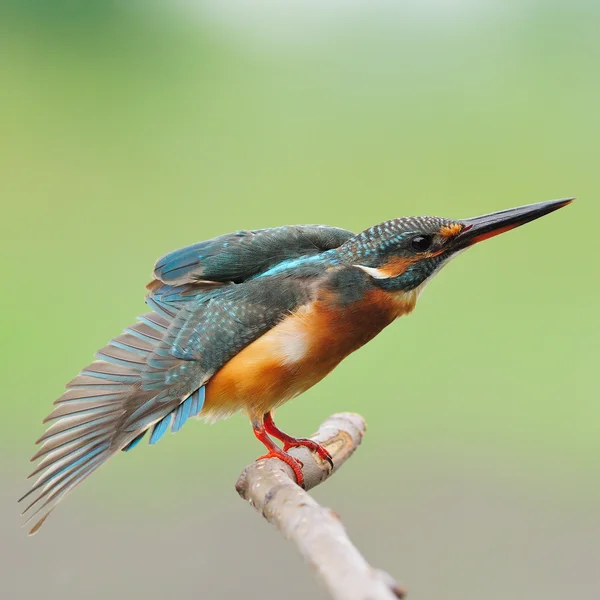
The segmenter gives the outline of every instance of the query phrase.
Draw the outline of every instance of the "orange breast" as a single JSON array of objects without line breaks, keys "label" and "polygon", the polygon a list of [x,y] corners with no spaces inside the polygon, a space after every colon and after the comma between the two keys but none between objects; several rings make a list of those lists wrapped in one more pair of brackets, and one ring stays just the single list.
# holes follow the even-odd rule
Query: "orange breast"
[{"label": "orange breast", "polygon": [[342,307],[331,298],[325,298],[302,307],[244,349],[219,370],[207,385],[206,402],[201,415],[210,420],[226,417],[243,408],[253,417],[259,417],[310,388],[328,374],[343,358],[369,341],[398,316],[412,310],[415,301],[405,299],[392,298],[387,293],[377,290],[369,293],[362,301]]}]

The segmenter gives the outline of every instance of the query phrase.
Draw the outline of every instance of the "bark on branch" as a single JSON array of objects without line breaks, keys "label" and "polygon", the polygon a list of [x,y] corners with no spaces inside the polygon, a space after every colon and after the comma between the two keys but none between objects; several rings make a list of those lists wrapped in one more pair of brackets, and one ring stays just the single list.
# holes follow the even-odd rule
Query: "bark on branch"
[{"label": "bark on branch", "polygon": [[[278,459],[268,459],[254,462],[244,469],[236,484],[236,491],[245,499],[286,537],[295,544],[306,562],[312,566],[321,583],[335,600],[396,600],[405,596],[405,590],[390,575],[370,566],[349,539],[339,516],[332,510],[321,506],[304,490],[297,485],[290,467]],[[290,454],[302,461],[306,489],[310,489],[321,483],[339,469],[359,445],[366,429],[365,421],[360,415],[349,413],[339,413],[327,419],[312,438],[326,447],[332,456],[335,465],[333,471],[327,463],[305,448],[292,448]]]}]

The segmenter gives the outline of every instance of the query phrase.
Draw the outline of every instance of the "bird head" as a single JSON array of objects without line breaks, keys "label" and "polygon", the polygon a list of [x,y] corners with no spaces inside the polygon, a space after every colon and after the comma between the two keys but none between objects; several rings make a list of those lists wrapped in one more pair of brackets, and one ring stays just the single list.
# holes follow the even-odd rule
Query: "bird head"
[{"label": "bird head", "polygon": [[338,249],[342,260],[351,262],[369,275],[376,286],[394,292],[417,292],[446,264],[459,253],[479,242],[513,229],[572,203],[573,198],[547,201],[506,210],[469,219],[455,220],[437,217],[407,217],[391,220],[372,227],[352,238]]}]

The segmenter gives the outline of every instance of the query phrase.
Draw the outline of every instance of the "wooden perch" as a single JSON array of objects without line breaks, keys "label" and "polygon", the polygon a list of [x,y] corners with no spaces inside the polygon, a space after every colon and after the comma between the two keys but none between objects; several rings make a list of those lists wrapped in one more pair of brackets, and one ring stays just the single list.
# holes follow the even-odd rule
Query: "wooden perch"
[{"label": "wooden perch", "polygon": [[[390,575],[370,566],[349,539],[338,515],[330,509],[322,507],[304,490],[297,485],[291,468],[278,458],[255,461],[245,468],[236,484],[236,490],[245,499],[286,537],[295,544],[303,557],[314,569],[320,582],[335,600],[396,600],[404,597],[405,591]],[[366,429],[366,423],[360,415],[349,413],[339,413],[327,419],[312,438],[327,448],[333,459],[335,465],[332,472],[329,464],[305,448],[293,448],[288,452],[302,462],[306,489],[310,489],[321,483],[339,469],[358,447]]]}]

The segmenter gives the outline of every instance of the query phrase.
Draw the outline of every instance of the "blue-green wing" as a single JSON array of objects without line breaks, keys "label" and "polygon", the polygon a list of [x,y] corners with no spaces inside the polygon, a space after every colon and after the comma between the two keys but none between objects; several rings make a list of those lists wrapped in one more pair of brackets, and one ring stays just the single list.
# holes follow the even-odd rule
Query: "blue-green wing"
[{"label": "blue-green wing", "polygon": [[31,533],[38,529],[58,502],[117,451],[133,447],[149,430],[151,443],[156,443],[168,428],[178,431],[189,417],[201,412],[204,399],[204,385],[217,370],[242,349],[269,329],[288,313],[307,300],[306,287],[287,279],[287,282],[266,282],[250,281],[243,285],[223,286],[218,293],[199,294],[175,313],[153,312],[140,317],[139,321],[97,353],[98,358],[69,383],[65,392],[55,403],[56,407],[46,420],[53,423],[38,441],[42,446],[32,460],[41,460],[32,474],[39,476],[32,488],[21,500],[31,495],[33,499],[24,511],[31,518],[38,517]]},{"label": "blue-green wing", "polygon": [[175,286],[203,281],[240,283],[282,262],[305,256],[316,255],[338,247],[355,234],[343,229],[322,225],[299,225],[249,231],[241,231],[224,235],[177,250],[166,255],[157,261],[154,271],[155,280]]},{"label": "blue-green wing", "polygon": [[151,443],[157,442],[168,428],[178,431],[189,417],[202,412],[204,385],[217,370],[242,349],[307,300],[306,279],[298,280],[286,276],[255,279],[258,275],[283,263],[303,258],[315,258],[339,246],[352,236],[352,232],[325,226],[295,226],[228,234],[173,252],[157,262],[147,301],[152,311],[97,353],[98,358],[69,383],[65,392],[56,402],[56,407],[46,420],[53,423],[38,441],[42,446],[32,460],[41,460],[32,474],[39,476],[32,488],[22,499],[34,496],[24,513],[38,518],[31,532],[36,531],[59,501],[117,451],[133,448],[149,430]]}]

